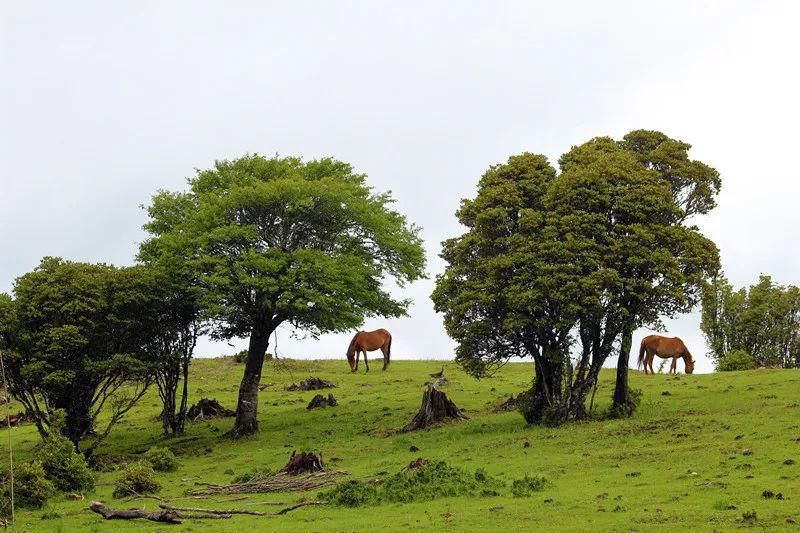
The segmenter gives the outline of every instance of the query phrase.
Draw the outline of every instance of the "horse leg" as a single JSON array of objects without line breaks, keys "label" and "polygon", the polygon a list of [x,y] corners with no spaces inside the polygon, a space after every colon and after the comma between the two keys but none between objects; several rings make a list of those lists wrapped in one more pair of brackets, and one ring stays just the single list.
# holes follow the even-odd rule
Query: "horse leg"
[{"label": "horse leg", "polygon": [[381,351],[383,355],[383,366],[382,370],[385,371],[387,367],[388,363],[388,358],[386,346],[385,345],[381,347]]},{"label": "horse leg", "polygon": [[366,369],[366,372],[369,372],[369,368],[367,358],[367,353],[366,348],[363,352],[365,365]]},{"label": "horse leg", "polygon": [[651,356],[650,354],[649,361],[649,363],[650,373],[654,375],[656,373],[653,367],[654,360],[656,356],[655,352],[653,352]]},{"label": "horse leg", "polygon": [[672,357],[672,363],[670,369],[670,373],[672,374],[676,374],[677,372],[677,358]]}]

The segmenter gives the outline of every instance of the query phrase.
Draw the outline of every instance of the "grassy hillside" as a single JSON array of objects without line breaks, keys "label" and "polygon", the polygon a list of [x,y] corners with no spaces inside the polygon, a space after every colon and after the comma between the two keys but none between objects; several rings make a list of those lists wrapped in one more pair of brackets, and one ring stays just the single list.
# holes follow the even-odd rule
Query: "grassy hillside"
[{"label": "grassy hillside", "polygon": [[[395,361],[387,372],[380,372],[377,359],[370,374],[350,374],[344,361],[284,361],[267,363],[262,381],[269,385],[260,397],[260,434],[244,441],[228,441],[221,436],[231,426],[231,419],[190,424],[185,438],[163,441],[159,434],[157,395],[152,391],[123,423],[115,428],[101,454],[138,454],[153,445],[168,446],[180,455],[181,467],[176,473],[159,474],[165,496],[182,496],[198,482],[223,482],[257,465],[282,468],[292,450],[319,450],[331,466],[349,471],[352,477],[367,480],[395,473],[415,458],[442,459],[471,470],[481,467],[508,484],[527,473],[545,475],[553,485],[529,498],[513,498],[508,488],[501,497],[445,498],[423,503],[382,505],[352,509],[326,506],[302,508],[280,517],[236,516],[230,520],[186,521],[182,526],[165,526],[143,521],[106,522],[86,508],[89,500],[102,500],[116,507],[141,506],[156,508],[155,500],[122,501],[111,498],[115,473],[100,474],[100,486],[82,503],[58,497],[45,510],[18,514],[20,531],[81,531],[125,529],[208,531],[237,529],[299,531],[436,530],[532,530],[539,527],[564,530],[730,530],[746,525],[776,529],[794,529],[800,518],[800,371],[768,370],[709,375],[677,376],[632,374],[631,385],[644,391],[643,403],[632,420],[595,421],[558,428],[527,427],[518,412],[494,413],[492,407],[530,384],[531,364],[509,364],[494,378],[478,382],[446,363],[447,394],[470,415],[471,420],[412,434],[387,434],[407,423],[418,409],[427,375],[442,368],[439,362]],[[233,408],[242,368],[229,359],[197,360],[193,365],[192,399],[214,397]],[[309,412],[304,408],[315,392],[287,392],[283,387],[311,375],[334,381],[340,386],[332,391],[340,405]],[[258,503],[268,501],[295,502],[307,493],[252,495],[235,503],[201,499],[188,505],[275,510]],[[39,439],[30,425],[13,430],[16,460],[24,460]],[[613,374],[605,372],[597,396],[598,410],[607,409]],[[783,500],[762,498],[764,490],[783,494]],[[755,510],[756,521],[742,521],[742,514]],[[42,519],[44,511],[59,513],[60,518]]]}]

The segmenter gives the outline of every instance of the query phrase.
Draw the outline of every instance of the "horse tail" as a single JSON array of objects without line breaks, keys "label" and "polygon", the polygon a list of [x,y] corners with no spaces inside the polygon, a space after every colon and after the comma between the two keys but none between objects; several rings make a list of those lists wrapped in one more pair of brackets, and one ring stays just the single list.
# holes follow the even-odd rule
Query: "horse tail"
[{"label": "horse tail", "polygon": [[389,365],[390,361],[392,337],[390,333],[389,336],[387,349],[387,353],[386,362],[387,366]]},{"label": "horse tail", "polygon": [[640,346],[639,357],[638,356],[637,368],[641,368],[645,357],[646,349],[645,343],[645,339],[642,339]]}]

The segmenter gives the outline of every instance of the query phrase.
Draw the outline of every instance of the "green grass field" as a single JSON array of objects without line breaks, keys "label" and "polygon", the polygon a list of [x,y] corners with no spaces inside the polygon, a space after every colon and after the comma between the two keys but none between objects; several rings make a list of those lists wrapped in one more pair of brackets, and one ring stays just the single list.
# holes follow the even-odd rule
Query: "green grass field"
[{"label": "green grass field", "polygon": [[[163,497],[182,497],[199,482],[229,482],[231,469],[238,474],[259,465],[275,469],[283,467],[293,449],[320,451],[330,467],[349,471],[351,477],[367,480],[395,473],[415,458],[440,459],[471,470],[481,467],[509,484],[527,473],[545,475],[553,485],[529,498],[513,498],[508,487],[500,497],[445,498],[423,503],[387,504],[352,509],[328,506],[306,507],[278,517],[235,516],[228,520],[188,520],[178,527],[143,521],[106,521],[86,508],[90,500],[101,500],[112,506],[157,508],[155,499],[116,500],[111,497],[116,472],[99,474],[97,490],[79,502],[58,495],[43,511],[18,511],[18,531],[168,530],[173,531],[365,531],[374,530],[495,531],[548,529],[570,531],[731,530],[746,526],[776,530],[796,530],[800,515],[800,370],[768,370],[678,377],[632,373],[631,385],[644,391],[642,404],[633,419],[593,421],[556,428],[527,426],[518,412],[493,413],[493,406],[530,385],[532,364],[509,364],[494,378],[477,381],[447,362],[444,373],[451,381],[443,389],[472,419],[413,434],[390,434],[410,420],[419,407],[424,384],[442,365],[434,361],[395,361],[385,373],[376,361],[370,374],[350,374],[345,361],[275,361],[266,363],[259,409],[261,432],[248,440],[230,441],[221,436],[232,425],[232,418],[189,424],[185,437],[165,440],[160,436],[158,395],[153,390],[114,431],[99,454],[140,454],[153,445],[170,447],[182,461],[178,472],[159,475]],[[196,360],[192,366],[191,401],[212,396],[233,409],[242,369],[229,358]],[[269,501],[295,502],[314,493],[250,494],[245,500],[223,502],[231,496],[175,503],[210,508],[245,508],[273,511],[277,508],[259,503]],[[284,387],[311,375],[334,381],[338,406],[308,412],[305,407],[315,392],[285,392]],[[39,438],[31,425],[12,430],[16,461],[26,460]],[[612,372],[605,371],[596,398],[596,410],[605,411],[611,394]],[[783,499],[761,497],[765,490],[783,494]],[[742,520],[743,512],[755,511],[756,520]],[[61,516],[44,519],[45,512]]]}]

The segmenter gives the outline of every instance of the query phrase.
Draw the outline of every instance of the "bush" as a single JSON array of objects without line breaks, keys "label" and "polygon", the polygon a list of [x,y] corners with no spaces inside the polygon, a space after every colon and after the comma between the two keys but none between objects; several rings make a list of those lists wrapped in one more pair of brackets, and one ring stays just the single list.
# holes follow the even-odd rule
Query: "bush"
[{"label": "bush", "polygon": [[165,448],[151,447],[143,456],[143,458],[151,463],[154,470],[161,472],[170,472],[176,470],[178,466],[178,462],[173,452]]},{"label": "bush", "polygon": [[[14,466],[14,502],[16,507],[38,509],[44,506],[48,499],[56,494],[56,489],[52,482],[47,479],[41,462],[35,460],[29,463],[22,463]],[[10,476],[6,473],[3,477],[2,497],[0,499],[0,515],[10,516]]]},{"label": "bush", "polygon": [[338,484],[331,490],[319,496],[332,504],[348,507],[357,507],[368,504],[376,503],[378,500],[378,494],[377,489],[373,486],[358,480],[349,480]]},{"label": "bush", "polygon": [[750,354],[743,350],[732,350],[724,357],[718,360],[717,365],[717,369],[720,371],[734,371],[749,370],[753,368],[754,360]]},{"label": "bush", "polygon": [[545,478],[541,476],[536,476],[530,477],[526,474],[524,477],[513,481],[512,486],[512,494],[516,497],[525,497],[530,496],[533,492],[537,492],[541,491],[549,485],[549,481]]},{"label": "bush", "polygon": [[377,488],[360,481],[351,480],[338,484],[332,489],[319,495],[321,499],[340,505],[351,507],[382,502],[404,503],[418,501],[429,501],[436,498],[452,496],[499,496],[497,489],[503,486],[502,482],[490,477],[482,469],[472,474],[465,470],[451,466],[443,461],[432,463],[425,463],[415,468],[407,468],[384,480]]},{"label": "bush", "polygon": [[117,482],[113,494],[115,498],[137,495],[150,494],[158,492],[161,488],[160,483],[156,480],[155,473],[152,465],[149,461],[143,460],[127,464],[121,472],[120,477]]},{"label": "bush", "polygon": [[56,431],[52,431],[39,449],[35,452],[34,457],[41,463],[47,478],[53,483],[58,490],[63,492],[70,491],[82,492],[92,490],[95,482],[94,477],[83,455],[77,452],[70,440],[60,434]]},{"label": "bush", "polygon": [[[246,362],[248,352],[247,348],[233,355],[233,358],[236,363],[242,364]],[[271,360],[274,356],[270,353],[265,353],[265,360]]]}]

